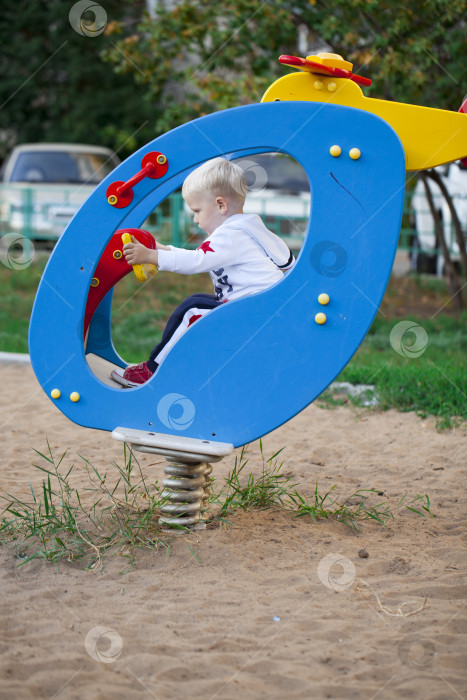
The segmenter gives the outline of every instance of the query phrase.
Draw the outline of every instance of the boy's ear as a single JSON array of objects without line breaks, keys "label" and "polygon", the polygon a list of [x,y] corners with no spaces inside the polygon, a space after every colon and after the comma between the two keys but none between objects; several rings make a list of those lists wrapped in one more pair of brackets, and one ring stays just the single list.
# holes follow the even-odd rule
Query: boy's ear
[{"label": "boy's ear", "polygon": [[221,212],[223,212],[227,210],[228,206],[227,200],[223,197],[220,196],[216,198],[216,203],[218,206]]}]

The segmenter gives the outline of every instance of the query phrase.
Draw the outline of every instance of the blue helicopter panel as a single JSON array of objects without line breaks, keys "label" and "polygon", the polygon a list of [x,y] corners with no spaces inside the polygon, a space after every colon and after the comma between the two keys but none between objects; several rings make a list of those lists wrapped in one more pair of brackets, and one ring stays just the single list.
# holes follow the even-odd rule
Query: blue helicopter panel
[{"label": "blue helicopter panel", "polygon": [[[161,136],[131,156],[103,181],[80,209],[57,244],[39,286],[30,324],[30,353],[34,371],[45,392],[61,391],[55,405],[71,420],[83,426],[112,431],[116,426],[243,445],[275,429],[311,403],[346,365],[362,341],[377,312],[390,275],[399,237],[405,182],[405,155],[397,134],[385,121],[370,113],[340,105],[309,102],[276,102],[242,106],[203,117]],[[112,234],[118,229],[140,226],[150,212],[182,183],[187,174],[204,161],[220,155],[245,156],[260,152],[279,151],[290,155],[304,167],[310,182],[311,210],[306,238],[294,267],[281,281],[267,291],[222,305],[194,324],[180,339],[150,381],[136,389],[120,389],[104,383],[92,372],[85,353],[91,351],[118,365],[126,365],[112,347],[110,335],[111,292],[101,303],[91,324],[87,347],[83,340],[84,313],[93,272]],[[168,172],[159,179],[146,179],[135,185],[133,201],[125,208],[114,208],[107,202],[106,189],[115,180],[127,181],[140,169],[143,156],[156,150],[168,157]],[[154,294],[163,282],[162,273],[153,284]]]}]

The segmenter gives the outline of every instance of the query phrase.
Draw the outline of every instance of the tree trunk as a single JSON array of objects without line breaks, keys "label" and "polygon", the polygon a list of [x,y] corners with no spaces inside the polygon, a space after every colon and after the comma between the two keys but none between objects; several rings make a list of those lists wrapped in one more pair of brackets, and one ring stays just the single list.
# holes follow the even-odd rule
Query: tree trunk
[{"label": "tree trunk", "polygon": [[459,313],[464,308],[464,304],[461,292],[462,288],[459,276],[451,258],[444,234],[444,230],[441,217],[434,203],[433,196],[429,186],[427,173],[423,172],[420,175],[424,186],[428,204],[434,221],[435,227],[436,237],[439,242],[442,251],[447,273],[449,290],[456,309]]},{"label": "tree trunk", "polygon": [[450,211],[454,228],[457,243],[459,248],[462,268],[464,277],[467,277],[467,255],[465,238],[459,218],[451,196],[446,186],[439,173],[435,170],[431,170],[426,173],[439,187],[445,199]]}]

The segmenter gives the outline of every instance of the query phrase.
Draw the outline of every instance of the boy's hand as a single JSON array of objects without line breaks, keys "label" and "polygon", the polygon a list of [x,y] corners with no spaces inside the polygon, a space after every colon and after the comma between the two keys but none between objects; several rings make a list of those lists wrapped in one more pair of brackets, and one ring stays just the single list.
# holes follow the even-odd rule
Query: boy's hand
[{"label": "boy's hand", "polygon": [[157,265],[158,257],[157,250],[150,249],[140,243],[132,236],[132,243],[126,243],[123,247],[123,253],[127,262],[131,265],[142,264],[152,264]]}]

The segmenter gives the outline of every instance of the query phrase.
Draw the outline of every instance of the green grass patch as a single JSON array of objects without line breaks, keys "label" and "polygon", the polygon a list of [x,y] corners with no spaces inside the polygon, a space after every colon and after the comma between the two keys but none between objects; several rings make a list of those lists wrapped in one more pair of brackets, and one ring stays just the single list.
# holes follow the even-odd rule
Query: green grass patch
[{"label": "green grass patch", "polygon": [[358,531],[360,523],[371,520],[385,526],[401,512],[407,510],[425,517],[432,517],[430,499],[427,494],[409,497],[407,493],[403,494],[396,503],[391,503],[380,498],[384,493],[375,489],[359,489],[343,499],[334,495],[338,485],[334,485],[324,494],[320,493],[318,479],[312,494],[307,495],[297,489],[295,484],[291,483],[293,477],[283,471],[284,462],[276,459],[284,448],[278,451],[269,458],[265,458],[260,439],[260,451],[262,466],[259,475],[244,473],[248,462],[246,455],[248,446],[243,447],[240,454],[236,456],[234,467],[225,479],[225,484],[220,493],[212,497],[211,501],[221,507],[215,517],[223,521],[238,510],[266,509],[276,507],[290,511],[296,517],[310,516],[314,523],[320,520],[335,520]]},{"label": "green grass patch", "polygon": [[[114,291],[112,310],[112,332],[114,345],[119,353],[130,362],[139,362],[147,358],[151,350],[160,339],[166,322],[179,303],[192,294],[199,292],[212,293],[212,284],[208,275],[189,275],[185,276],[168,273],[157,275],[144,284],[139,283],[134,274],[130,273],[117,284]],[[0,263],[0,293],[2,300],[0,307],[0,351],[28,353],[28,334],[29,322],[36,292],[47,260],[46,256],[37,256],[33,264],[24,269],[13,270]]]},{"label": "green grass patch", "polygon": [[[438,417],[438,428],[452,427],[458,420],[467,418],[467,375],[465,369],[465,359],[467,352],[467,320],[464,314],[460,321],[448,316],[439,316],[434,319],[410,319],[426,331],[427,345],[420,356],[410,357],[402,356],[395,351],[390,342],[390,335],[398,320],[376,318],[362,345],[346,368],[341,372],[337,380],[357,384],[374,385],[380,409],[396,408],[401,411],[414,411],[423,417],[430,415]],[[321,404],[331,406],[342,401],[335,402],[329,389],[320,399]],[[364,396],[350,400],[359,406],[370,397]],[[411,332],[405,340],[406,350],[410,352]],[[415,334],[412,339],[415,347],[416,339]]]},{"label": "green grass patch", "polygon": [[46,263],[46,258],[41,258],[28,268],[20,270],[13,270],[0,263],[0,293],[1,297],[0,312],[0,351],[24,353],[28,352],[28,333],[29,321],[37,288]]}]

